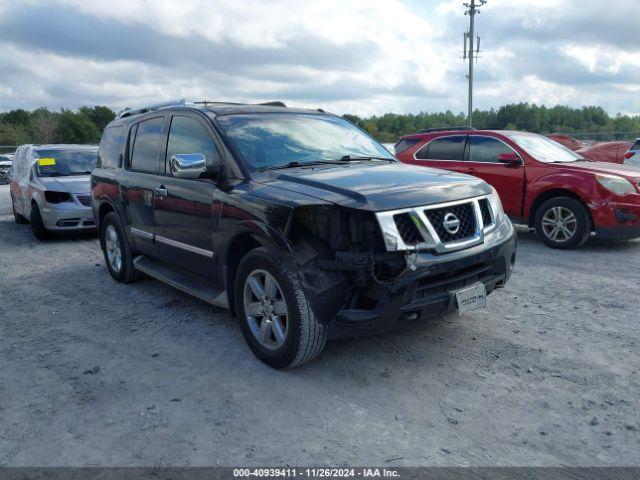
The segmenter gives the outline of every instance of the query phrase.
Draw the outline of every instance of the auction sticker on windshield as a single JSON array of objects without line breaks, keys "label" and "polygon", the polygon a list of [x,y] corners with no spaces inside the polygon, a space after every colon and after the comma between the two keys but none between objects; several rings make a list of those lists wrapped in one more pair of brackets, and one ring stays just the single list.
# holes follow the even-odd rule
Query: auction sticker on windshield
[{"label": "auction sticker on windshield", "polygon": [[484,284],[478,283],[480,284],[475,284],[467,288],[462,289],[455,292],[459,315],[461,315],[468,311],[480,308],[486,307],[486,290]]}]

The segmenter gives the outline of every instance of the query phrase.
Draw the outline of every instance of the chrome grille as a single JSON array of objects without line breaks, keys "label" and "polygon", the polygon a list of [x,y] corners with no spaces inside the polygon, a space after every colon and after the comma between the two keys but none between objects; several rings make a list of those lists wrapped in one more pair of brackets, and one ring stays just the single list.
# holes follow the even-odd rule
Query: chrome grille
[{"label": "chrome grille", "polygon": [[76,195],[76,197],[81,204],[86,207],[87,207],[91,206],[92,202],[91,201],[91,196],[87,194],[82,194],[84,195]]},{"label": "chrome grille", "polygon": [[482,199],[479,201],[479,205],[482,217],[484,227],[486,227],[493,223],[492,221],[492,217],[488,199]]},{"label": "chrome grille", "polygon": [[403,213],[394,216],[395,224],[401,237],[405,244],[410,245],[419,244],[423,239],[417,227],[411,217],[409,213]]},{"label": "chrome grille", "polygon": [[467,248],[482,243],[485,235],[497,228],[498,208],[490,194],[482,196],[458,201],[432,205],[413,207],[390,211],[379,212],[375,214],[381,229],[387,251],[431,250],[437,253],[445,253]]},{"label": "chrome grille", "polygon": [[[472,203],[467,203],[432,209],[428,209],[424,211],[426,216],[435,230],[440,240],[445,243],[465,239],[474,235],[477,229],[477,223],[475,215],[474,207]],[[453,215],[459,222],[457,229],[454,231],[449,231],[445,226],[445,218],[449,215]]]}]

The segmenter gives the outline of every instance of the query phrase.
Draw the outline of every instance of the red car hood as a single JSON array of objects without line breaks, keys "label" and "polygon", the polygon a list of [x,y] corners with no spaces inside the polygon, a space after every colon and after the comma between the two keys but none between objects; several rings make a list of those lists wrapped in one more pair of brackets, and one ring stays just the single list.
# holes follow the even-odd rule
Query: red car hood
[{"label": "red car hood", "polygon": [[624,177],[628,179],[635,180],[640,179],[640,167],[635,167],[631,166],[606,162],[596,162],[581,161],[562,164],[564,163],[555,163],[554,165],[566,170],[581,171],[588,171],[594,173],[612,174]]}]

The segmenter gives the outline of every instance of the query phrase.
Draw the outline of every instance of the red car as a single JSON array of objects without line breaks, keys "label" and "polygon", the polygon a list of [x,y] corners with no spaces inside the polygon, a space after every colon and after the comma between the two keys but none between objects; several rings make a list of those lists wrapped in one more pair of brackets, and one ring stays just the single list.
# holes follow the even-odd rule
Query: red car
[{"label": "red car", "polygon": [[585,161],[580,155],[541,135],[516,131],[464,130],[448,130],[434,129],[403,137],[395,146],[398,159],[403,162],[465,173],[482,178],[497,190],[504,205],[504,209],[514,222],[523,224],[535,229],[538,235],[547,245],[557,248],[570,248],[582,245],[593,232],[601,239],[628,239],[640,237],[640,168],[601,162]]}]

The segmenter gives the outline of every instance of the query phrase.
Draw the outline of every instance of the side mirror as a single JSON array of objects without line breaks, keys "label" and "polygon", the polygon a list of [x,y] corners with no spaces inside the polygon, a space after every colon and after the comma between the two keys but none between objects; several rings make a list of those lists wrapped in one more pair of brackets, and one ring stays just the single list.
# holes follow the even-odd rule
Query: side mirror
[{"label": "side mirror", "polygon": [[207,173],[206,158],[204,154],[200,153],[194,153],[190,154],[177,154],[172,156],[169,162],[169,168],[172,175],[177,178],[192,179],[200,178],[203,174]]},{"label": "side mirror", "polygon": [[498,155],[498,162],[513,166],[522,165],[522,161],[520,157],[515,153],[513,152],[509,152],[511,153],[502,153]]}]

